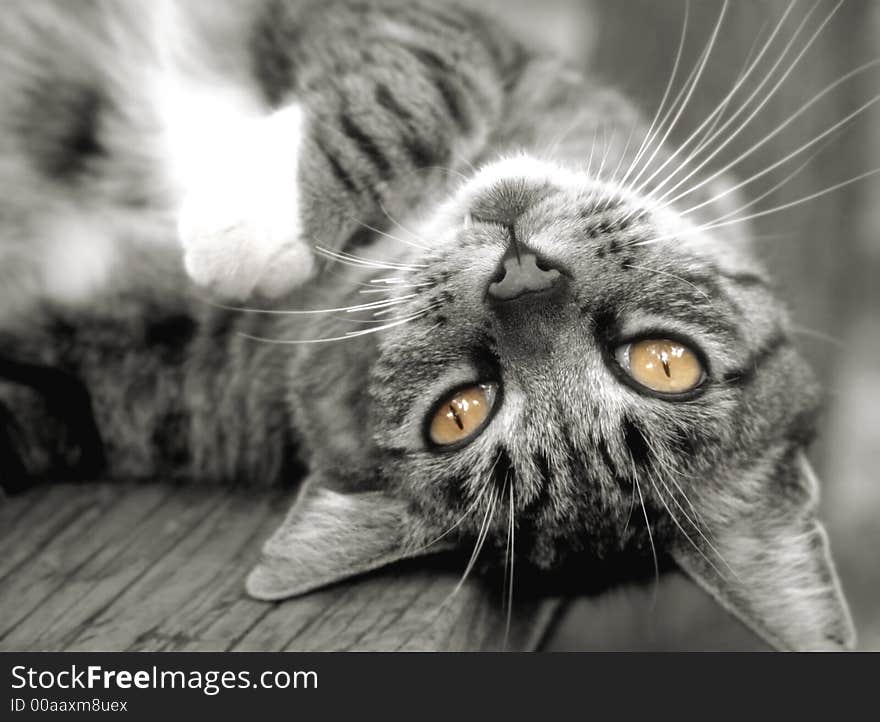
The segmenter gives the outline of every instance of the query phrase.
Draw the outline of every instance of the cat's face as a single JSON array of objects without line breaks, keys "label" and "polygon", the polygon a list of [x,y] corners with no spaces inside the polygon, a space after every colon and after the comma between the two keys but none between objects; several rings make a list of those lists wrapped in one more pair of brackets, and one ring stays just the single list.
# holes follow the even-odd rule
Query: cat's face
[{"label": "cat's face", "polygon": [[[455,532],[474,538],[483,524],[502,549],[508,542],[510,505],[522,542],[517,551],[546,567],[575,550],[605,556],[633,544],[649,549],[644,513],[656,538],[668,534],[676,524],[699,541],[707,513],[691,508],[711,495],[717,508],[740,494],[736,483],[726,485],[718,478],[772,439],[805,432],[814,402],[809,374],[794,354],[783,349],[786,319],[769,300],[766,285],[748,257],[695,232],[669,211],[653,210],[642,199],[623,197],[589,179],[521,158],[491,168],[467,187],[419,234],[432,248],[408,277],[414,297],[396,312],[401,317],[426,313],[383,334],[371,384],[377,412],[373,436],[388,452],[390,479],[445,530],[462,518]],[[511,246],[510,224],[522,253],[535,252],[540,266],[559,270],[548,288],[498,300],[489,291]],[[457,421],[449,407],[467,403],[469,392],[479,408]],[[431,433],[452,414],[454,425],[438,444]],[[480,384],[491,387],[486,399],[468,388]],[[773,380],[773,397],[768,391],[756,374]]]},{"label": "cat's face", "polygon": [[[378,450],[382,494],[371,506],[387,516],[377,532],[351,536],[352,545],[378,544],[370,553],[386,560],[425,551],[436,538],[514,555],[544,569],[575,560],[612,561],[623,552],[670,557],[768,639],[780,647],[835,646],[851,643],[852,630],[826,550],[824,532],[814,519],[815,487],[801,452],[811,433],[816,401],[812,376],[788,340],[785,315],[749,254],[703,232],[669,210],[550,165],[520,157],[488,167],[416,230],[421,244],[397,274],[399,303],[377,342],[366,391],[364,427]],[[288,529],[266,547],[270,558],[295,544],[304,517],[342,516],[339,497],[290,516]],[[289,594],[308,587],[280,583],[262,596]]]}]

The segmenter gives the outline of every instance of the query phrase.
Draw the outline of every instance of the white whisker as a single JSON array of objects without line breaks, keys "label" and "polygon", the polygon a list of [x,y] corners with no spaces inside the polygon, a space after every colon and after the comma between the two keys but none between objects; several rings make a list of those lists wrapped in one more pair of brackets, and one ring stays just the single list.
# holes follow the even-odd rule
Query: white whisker
[{"label": "white whisker", "polygon": [[295,310],[273,309],[264,309],[232,306],[209,300],[203,299],[205,303],[224,310],[269,315],[307,315],[341,313],[345,312],[349,313],[370,310],[400,303],[415,297],[415,292],[403,296],[350,306],[322,309]]},{"label": "white whisker", "polygon": [[637,472],[635,472],[633,478],[633,482],[637,491],[646,526],[648,536],[651,548],[655,575],[654,598],[654,603],[656,603],[656,596],[659,585],[659,564],[655,545],[653,539],[650,522],[648,517],[644,499],[637,476]]},{"label": "white whisker", "polygon": [[[855,76],[880,64],[880,58],[867,62],[845,74],[824,88],[777,127],[730,162],[684,191],[669,199],[672,194],[698,172],[720,152],[734,136],[730,136],[719,148],[702,161],[689,173],[657,200],[667,206],[671,205],[716,179],[736,166],[779,134],[810,108],[838,87]],[[701,207],[745,185],[762,176],[808,149],[878,102],[880,94],[867,102],[806,143],[780,160],[743,182],[697,207]],[[755,117],[753,112],[747,121]]]},{"label": "white whisker", "polygon": [[475,565],[489,532],[492,520],[494,517],[495,507],[498,496],[497,488],[493,486],[490,495],[479,533],[472,553],[468,563],[459,581],[450,596],[451,597],[455,596],[460,590]]},{"label": "white whisker", "polygon": [[[880,93],[855,110],[801,146],[749,178],[734,185],[709,199],[689,208],[682,215],[693,212],[755,181],[809,149],[830,135],[880,101]],[[786,123],[727,166],[720,173],[725,172],[749,155],[761,145],[772,137],[792,119],[789,119]],[[677,196],[665,205],[671,205],[705,184],[705,180],[689,190]],[[880,64],[880,58],[852,72],[855,73],[868,67]]]},{"label": "white whisker", "polygon": [[509,489],[509,518],[508,541],[507,546],[509,561],[509,568],[507,583],[507,608],[504,637],[503,642],[503,650],[507,648],[511,624],[513,601],[514,579],[515,543],[515,505],[514,484],[510,482]]},{"label": "white whisker", "polygon": [[833,139],[822,146],[819,150],[812,154],[801,164],[793,171],[787,175],[780,181],[762,193],[736,209],[724,214],[713,221],[715,223],[726,220],[759,203],[787,184],[798,175],[824,151]]},{"label": "white whisker", "polygon": [[712,222],[677,233],[635,242],[629,245],[634,247],[661,242],[736,224],[777,213],[806,203],[873,176],[880,174],[880,168],[876,168],[790,202],[745,216],[721,222]]},{"label": "white whisker", "polygon": [[722,578],[725,576],[712,561],[694,541],[682,526],[673,512],[667,503],[665,497],[659,490],[654,482],[652,475],[648,475],[655,492],[666,510],[669,516],[675,525],[688,542],[715,572],[719,574]]},{"label": "white whisker", "polygon": [[[654,130],[660,118],[667,100],[675,81],[682,56],[687,32],[690,4],[690,0],[686,0],[681,33],[672,70],[659,104],[651,123],[632,161],[620,181],[621,185],[625,185],[629,176],[637,166],[643,154],[653,140]],[[666,115],[661,123],[665,123]]]},{"label": "white whisker", "polygon": [[814,338],[835,346],[843,350],[847,345],[844,340],[814,329],[797,325],[793,325],[790,327],[792,332],[796,334]]},{"label": "white whisker", "polygon": [[664,146],[672,131],[676,127],[694,92],[701,78],[713,50],[729,5],[729,0],[724,0],[718,19],[714,27],[708,44],[703,56],[698,65],[695,78],[672,120],[651,155],[638,173],[631,182],[633,186],[638,182],[642,175],[650,166],[656,156]]},{"label": "white whisker", "polygon": [[359,220],[349,215],[350,219],[359,225],[373,232],[390,239],[415,248],[426,251],[431,250],[428,246],[422,245],[406,239],[401,238],[397,236],[377,228],[369,224]]},{"label": "white whisker", "polygon": [[496,456],[495,460],[488,472],[486,479],[479,492],[470,505],[460,517],[449,528],[427,543],[413,551],[420,551],[436,544],[458,527],[471,513],[479,504],[490,487],[489,481],[503,453],[499,452]]},{"label": "white whisker", "polygon": [[395,262],[388,262],[367,258],[344,252],[330,250],[321,246],[316,246],[313,247],[318,253],[327,257],[349,265],[360,267],[393,270],[413,271],[419,269],[427,268],[426,264],[406,264]]},{"label": "white whisker", "polygon": [[[700,132],[712,119],[728,103],[732,101],[736,94],[752,73],[769,48],[795,4],[793,0],[786,9],[759,53],[719,105],[697,128],[636,190],[640,192],[697,137]],[[698,144],[694,151],[686,158],[660,183],[652,190],[652,194],[658,192],[665,184],[686,167],[746,109],[751,101],[766,83],[787,54],[792,44],[811,15],[811,9],[784,49],[776,63],[736,112],[719,128]],[[774,89],[764,102],[772,96]]]},{"label": "white whisker", "polygon": [[692,287],[711,304],[712,300],[705,292],[693,283],[672,273],[653,268],[627,263],[625,267],[647,271],[670,277],[680,281]]},{"label": "white whisker", "polygon": [[340,341],[380,332],[412,321],[424,316],[427,310],[425,310],[383,325],[379,327],[355,331],[346,332],[344,335],[334,337],[314,339],[274,339],[257,336],[241,332],[238,333],[239,336],[253,340],[268,343],[284,345],[299,345]]},{"label": "white whisker", "polygon": [[[380,200],[378,204],[383,214],[396,226],[405,232],[419,240],[426,248],[430,248],[431,244],[419,234],[415,232],[394,218],[387,210]],[[447,169],[451,172],[455,172],[460,178],[466,182],[468,179],[460,173]]]}]

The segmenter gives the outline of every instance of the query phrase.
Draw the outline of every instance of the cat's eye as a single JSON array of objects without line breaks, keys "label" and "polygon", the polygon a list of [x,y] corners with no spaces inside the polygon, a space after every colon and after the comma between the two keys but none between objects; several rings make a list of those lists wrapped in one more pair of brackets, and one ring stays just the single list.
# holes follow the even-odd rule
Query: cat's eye
[{"label": "cat's eye", "polygon": [[694,390],[705,380],[705,372],[702,361],[695,351],[679,341],[668,339],[644,339],[624,344],[618,348],[615,355],[618,362],[628,376],[640,385],[653,392],[672,395],[683,394]]},{"label": "cat's eye", "polygon": [[482,431],[490,418],[497,394],[497,385],[490,383],[480,383],[459,388],[446,396],[434,407],[429,420],[427,435],[432,444],[439,447],[447,447],[472,440]]}]

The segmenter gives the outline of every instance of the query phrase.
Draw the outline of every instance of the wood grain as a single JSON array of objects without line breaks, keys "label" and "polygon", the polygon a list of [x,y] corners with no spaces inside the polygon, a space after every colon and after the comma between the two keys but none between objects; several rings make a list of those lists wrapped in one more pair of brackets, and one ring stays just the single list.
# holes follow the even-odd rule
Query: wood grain
[{"label": "wood grain", "polygon": [[[181,489],[165,485],[85,484],[46,487],[0,502],[0,650],[475,650],[504,648],[506,619],[499,597],[479,579],[471,579],[453,596],[460,572],[448,563],[429,559],[404,564],[294,600],[278,603],[254,602],[243,593],[243,577],[256,559],[262,541],[280,521],[291,499],[284,495],[253,495],[217,490]],[[515,605],[505,647],[517,650],[536,648],[552,620],[560,600],[551,597]]]}]

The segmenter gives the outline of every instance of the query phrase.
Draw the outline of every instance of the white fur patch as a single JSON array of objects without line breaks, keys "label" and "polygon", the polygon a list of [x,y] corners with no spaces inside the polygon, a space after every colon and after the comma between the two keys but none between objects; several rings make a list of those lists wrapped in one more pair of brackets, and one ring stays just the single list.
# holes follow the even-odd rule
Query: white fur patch
[{"label": "white fur patch", "polygon": [[554,163],[541,160],[527,154],[521,154],[501,159],[481,167],[475,176],[467,185],[467,192],[476,195],[491,188],[500,182],[509,179],[521,179],[537,183],[548,182],[560,187],[572,187],[585,186],[588,180],[587,176],[575,173]]},{"label": "white fur patch", "polygon": [[221,141],[188,169],[187,190],[178,218],[178,231],[184,249],[186,270],[196,283],[210,288],[222,295],[242,299],[257,291],[266,296],[278,296],[308,279],[313,269],[312,252],[301,238],[301,225],[296,181],[299,149],[302,133],[302,112],[296,105],[265,118],[240,122],[229,129]]}]

